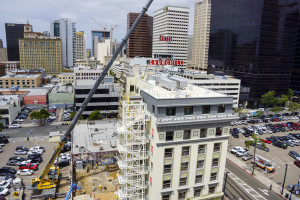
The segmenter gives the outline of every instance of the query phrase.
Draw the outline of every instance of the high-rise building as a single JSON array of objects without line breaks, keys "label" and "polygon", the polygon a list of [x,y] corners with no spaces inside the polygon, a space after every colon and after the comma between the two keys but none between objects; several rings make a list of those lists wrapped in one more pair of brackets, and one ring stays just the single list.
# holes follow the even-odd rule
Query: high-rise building
[{"label": "high-rise building", "polygon": [[[290,85],[291,75],[291,71],[295,70],[300,68],[299,59],[300,59],[299,50],[299,42],[295,42],[299,39],[299,32],[300,16],[299,12],[300,4],[300,0],[276,0],[272,1],[268,0],[255,1],[249,0],[242,1],[224,0],[213,0],[211,3],[211,16],[209,50],[208,64],[210,69],[225,71],[226,74],[235,76],[241,80],[241,86],[250,87],[250,93],[248,107],[254,107],[258,106],[261,95],[271,90],[275,91],[277,95],[286,94]],[[300,77],[298,73],[298,79],[296,78],[299,84]],[[290,86],[296,86],[296,83]]]},{"label": "high-rise building", "polygon": [[193,43],[192,64],[192,69],[204,71],[207,71],[208,54],[209,44],[210,19],[211,9],[211,0],[198,0],[195,2],[194,19],[194,28]]},{"label": "high-rise building", "polygon": [[[152,57],[152,47],[153,27],[153,17],[149,16],[145,14],[129,38],[127,44],[127,58],[142,57]],[[135,21],[139,14],[140,13],[128,13],[127,18],[127,30],[129,30]]]},{"label": "high-rise building", "polygon": [[79,32],[76,32],[76,60],[82,60],[86,59],[86,37],[83,31]]},{"label": "high-rise building", "polygon": [[36,32],[32,32],[32,28],[31,25],[25,25],[24,38],[19,39],[20,59],[20,69],[39,69],[41,68],[46,69],[46,73],[53,74],[59,74],[61,70],[62,66],[62,46],[61,39],[56,37],[50,38],[45,36],[41,33]]},{"label": "high-rise building", "polygon": [[[184,65],[180,67],[184,69],[187,64],[188,37],[189,17],[189,8],[185,7],[170,6],[166,6],[154,12],[153,33],[153,48],[152,53],[153,57],[158,58],[169,58],[173,60],[180,60],[184,61]],[[171,37],[171,40],[164,41],[161,36]]]},{"label": "high-rise building", "polygon": [[20,61],[19,50],[19,46],[18,39],[24,37],[24,24],[5,23],[6,37],[7,50],[8,58],[9,61]]},{"label": "high-rise building", "polygon": [[7,49],[5,48],[3,48],[3,42],[1,38],[0,40],[0,62],[6,62],[8,60],[7,55]]},{"label": "high-rise building", "polygon": [[1,38],[0,41],[0,48],[3,48],[3,42]]},{"label": "high-rise building", "polygon": [[95,48],[96,48],[95,46],[97,45],[98,41],[101,41],[105,39],[111,39],[111,32],[108,30],[93,30],[91,31],[91,35],[92,51],[92,57],[96,57],[95,54],[95,50],[96,52]]},{"label": "high-rise building", "polygon": [[187,55],[188,65],[192,66],[191,65],[192,61],[192,57],[193,45],[193,37],[194,36],[190,35],[188,37],[188,51]]},{"label": "high-rise building", "polygon": [[179,77],[169,76],[161,74],[160,76],[155,75],[149,76],[149,80],[136,77],[127,77],[126,84],[126,90],[129,101],[123,101],[121,105],[119,134],[120,142],[118,149],[120,153],[120,159],[118,163],[121,171],[119,177],[120,190],[118,192],[119,199],[176,199],[180,200],[189,199],[220,199],[223,195],[222,190],[228,144],[228,140],[230,136],[230,122],[239,118],[232,114],[233,97],[189,84],[185,80]]},{"label": "high-rise building", "polygon": [[76,32],[75,23],[73,22],[69,19],[57,19],[59,20],[54,20],[50,25],[50,36],[53,37],[60,37],[62,42],[62,65],[70,67],[74,66],[76,59]]}]

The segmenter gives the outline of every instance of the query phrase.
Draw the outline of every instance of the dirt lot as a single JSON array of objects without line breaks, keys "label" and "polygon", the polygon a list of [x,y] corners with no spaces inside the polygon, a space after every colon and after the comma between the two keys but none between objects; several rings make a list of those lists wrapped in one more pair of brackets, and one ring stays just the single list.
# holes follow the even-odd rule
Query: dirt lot
[{"label": "dirt lot", "polygon": [[[290,146],[286,149],[282,149],[274,146],[271,144],[265,144],[271,150],[268,152],[258,149],[257,149],[256,153],[270,160],[274,163],[275,167],[275,172],[271,173],[265,173],[266,177],[272,180],[280,185],[283,181],[285,170],[285,164],[288,164],[288,167],[286,179],[286,184],[294,184],[298,183],[299,178],[300,174],[300,168],[299,168],[293,164],[294,159],[288,155],[290,150],[294,150],[300,154],[300,146],[290,147]],[[241,133],[239,138],[235,138],[231,136],[229,140],[229,149],[234,148],[232,147],[238,146],[245,147],[245,141],[251,139],[251,137],[248,138],[243,136]],[[264,139],[273,135],[276,136],[282,136],[286,135],[290,133],[300,133],[300,131],[290,131],[288,132],[284,132],[268,134],[258,135],[256,136]],[[232,126],[231,128],[239,128],[247,126],[259,125],[257,124],[249,124],[247,125]],[[253,165],[248,160],[246,163],[250,169]],[[254,148],[250,146],[250,153],[253,155]],[[260,167],[255,169],[263,171]],[[292,120],[291,121],[297,122],[300,120]],[[271,124],[276,124],[275,122]]]},{"label": "dirt lot", "polygon": [[[47,163],[50,157],[55,149],[56,145],[55,143],[49,143],[48,140],[44,140],[40,139],[42,140],[34,141],[31,143],[27,141],[20,141],[12,142],[7,144],[3,147],[3,151],[0,155],[1,155],[0,163],[0,167],[6,166],[6,163],[10,157],[14,156],[14,152],[16,147],[19,146],[24,146],[29,148],[35,146],[44,146],[46,150],[42,157],[43,158],[43,162],[39,165],[38,170],[31,176],[19,176],[21,177],[26,188],[25,190],[25,194],[24,196],[26,200],[29,199],[32,194],[32,190],[28,190],[27,187],[29,185],[32,178],[35,177],[39,176],[41,172]],[[67,192],[69,188],[69,184],[68,180],[63,180],[63,182],[61,182],[61,188],[59,190],[60,193]],[[69,167],[65,167],[61,169],[61,172],[62,176],[69,176]],[[9,166],[13,168],[17,169],[18,171],[18,166]],[[28,157],[24,155],[20,156],[25,158]]]}]

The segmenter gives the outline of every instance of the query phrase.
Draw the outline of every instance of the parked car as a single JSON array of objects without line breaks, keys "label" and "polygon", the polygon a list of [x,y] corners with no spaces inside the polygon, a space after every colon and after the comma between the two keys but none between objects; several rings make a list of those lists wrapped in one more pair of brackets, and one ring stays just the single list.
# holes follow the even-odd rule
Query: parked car
[{"label": "parked car", "polygon": [[16,148],[16,152],[18,150],[28,151],[28,148],[23,146],[17,146]]},{"label": "parked car", "polygon": [[247,151],[249,150],[243,149],[236,152],[236,154],[237,157],[242,157],[249,152]]},{"label": "parked car", "polygon": [[22,127],[18,124],[13,124],[8,127],[12,129],[18,128],[20,128]]},{"label": "parked car", "polygon": [[35,172],[33,170],[27,169],[24,169],[20,170],[16,173],[19,175],[28,175],[29,176],[33,174]]},{"label": "parked car", "polygon": [[2,187],[0,187],[0,194],[1,196],[5,196],[9,195],[10,192],[9,189]]},{"label": "parked car", "polygon": [[1,134],[0,135],[0,143],[4,143],[5,144],[9,143],[8,139],[5,135]]},{"label": "parked car", "polygon": [[254,157],[250,154],[248,153],[246,154],[242,157],[243,158],[241,159],[246,161],[251,159],[252,158]]},{"label": "parked car", "polygon": [[257,148],[263,150],[267,152],[269,152],[269,148],[265,147],[262,145],[257,145]]},{"label": "parked car", "polygon": [[36,165],[34,165],[30,163],[29,163],[25,165],[20,165],[19,168],[20,170],[24,169],[37,170],[38,168],[38,166]]},{"label": "parked car", "polygon": [[298,161],[300,161],[300,156],[297,152],[293,151],[290,151],[289,154],[291,157]]},{"label": "parked car", "polygon": [[297,167],[300,167],[300,161],[295,160],[294,163]]},{"label": "parked car", "polygon": [[11,186],[11,182],[6,181],[2,181],[1,183],[0,181],[0,187],[9,189]]},{"label": "parked car", "polygon": [[0,173],[0,177],[1,179],[5,179],[6,177],[14,179],[17,177],[13,174],[9,173]]},{"label": "parked car", "polygon": [[37,150],[42,150],[40,151],[45,152],[45,148],[41,146],[38,146],[30,148],[30,151]]},{"label": "parked car", "polygon": [[9,167],[3,167],[0,169],[0,173],[7,173],[16,174],[17,171],[13,168]]},{"label": "parked car", "polygon": [[18,166],[22,163],[20,161],[14,160],[10,160],[6,162],[6,165],[11,166]]},{"label": "parked car", "polygon": [[262,139],[263,142],[270,144],[272,144],[272,142],[271,141],[266,139]]},{"label": "parked car", "polygon": [[239,138],[239,134],[234,133],[231,135],[235,138]]},{"label": "parked car", "polygon": [[244,149],[243,148],[239,146],[237,146],[230,150],[231,153],[235,154],[239,151]]},{"label": "parked car", "polygon": [[69,160],[63,160],[59,161],[57,165],[61,168],[62,168],[69,165],[70,164]]},{"label": "parked car", "polygon": [[21,150],[23,149],[19,149],[15,151],[14,154],[17,155],[27,155],[27,151]]},{"label": "parked car", "polygon": [[44,151],[40,149],[30,149],[29,154],[35,153],[42,154],[43,154]]},{"label": "parked car", "polygon": [[280,141],[273,141],[272,145],[283,149],[287,149],[287,145],[283,143]]},{"label": "parked car", "polygon": [[41,158],[42,154],[43,153],[37,152],[30,152],[29,151],[28,156],[40,156]]}]

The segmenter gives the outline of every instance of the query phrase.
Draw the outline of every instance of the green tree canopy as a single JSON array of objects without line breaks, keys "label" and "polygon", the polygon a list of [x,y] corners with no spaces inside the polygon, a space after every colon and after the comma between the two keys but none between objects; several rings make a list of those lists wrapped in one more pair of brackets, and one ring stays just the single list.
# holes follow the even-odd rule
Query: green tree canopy
[{"label": "green tree canopy", "polygon": [[242,108],[239,107],[234,109],[234,113],[238,113],[238,114],[242,112]]},{"label": "green tree canopy", "polygon": [[284,110],[279,106],[277,106],[270,109],[270,110],[276,114]]},{"label": "green tree canopy", "polygon": [[[76,113],[77,112],[73,112],[70,114],[70,118],[73,119],[75,117]],[[85,118],[81,115],[79,118],[79,120],[83,120]]]},{"label": "green tree canopy", "polygon": [[[264,142],[262,142],[262,138],[255,137],[257,136],[254,134],[252,134],[252,140],[248,140],[245,142],[246,148],[249,148],[250,146],[254,146],[254,159],[255,161],[256,153],[257,144],[259,144],[259,143],[266,148],[266,146]],[[252,175],[254,175],[255,163],[254,161],[253,164]]]},{"label": "green tree canopy", "polygon": [[271,104],[272,105],[275,103],[276,99],[275,95],[275,91],[270,91],[266,93],[261,96],[261,101],[264,105],[265,104],[266,107]]},{"label": "green tree canopy", "polygon": [[278,103],[281,104],[285,104],[283,105],[287,104],[285,103],[288,102],[289,99],[288,98],[286,95],[282,95],[281,97],[278,97]]},{"label": "green tree canopy", "polygon": [[289,102],[289,103],[288,107],[287,105],[288,111],[292,112],[296,112],[296,111],[300,110],[300,104],[299,104],[295,102]]},{"label": "green tree canopy", "polygon": [[45,122],[46,120],[50,115],[50,114],[47,110],[43,109],[39,110],[41,111],[35,111],[31,113],[30,114],[30,118],[32,119],[36,119],[40,121],[41,122]]},{"label": "green tree canopy", "polygon": [[102,118],[102,116],[99,110],[96,110],[92,112],[88,118],[88,120],[101,120]]},{"label": "green tree canopy", "polygon": [[290,101],[294,95],[294,94],[293,90],[289,88],[287,96],[287,97]]}]

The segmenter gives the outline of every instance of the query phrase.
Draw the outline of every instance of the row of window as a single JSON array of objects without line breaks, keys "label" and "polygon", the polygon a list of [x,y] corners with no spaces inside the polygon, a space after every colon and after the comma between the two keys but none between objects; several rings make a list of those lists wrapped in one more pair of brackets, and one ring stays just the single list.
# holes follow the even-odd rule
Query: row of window
[{"label": "row of window", "polygon": [[[166,108],[166,116],[175,116],[176,114],[176,107],[169,107],[171,108]],[[184,115],[193,115],[194,110],[193,107],[194,106],[186,106],[188,107],[184,107]],[[209,105],[205,105],[203,106],[202,107],[202,114],[209,114],[211,110],[211,106]],[[225,105],[218,105],[218,109],[217,113],[224,113],[225,111]]]},{"label": "row of window", "polygon": [[[164,157],[167,158],[172,158],[173,156],[173,148],[166,148],[164,153]],[[198,155],[205,154],[206,152],[206,144],[202,144],[198,146]],[[182,148],[182,156],[190,156],[190,146],[185,146],[183,147]],[[221,143],[214,143],[214,147],[213,152],[219,152],[221,149]]]},{"label": "row of window", "polygon": [[[186,199],[186,195],[187,191],[181,191],[179,192],[178,193],[178,200],[184,200]],[[196,188],[198,189],[194,189],[194,197],[200,197],[202,189],[200,188]],[[214,194],[216,189],[216,186],[209,186],[209,190],[208,193],[210,194]],[[162,195],[162,200],[170,200],[170,196],[172,195],[169,194],[167,195]]]},{"label": "row of window", "polygon": [[[15,83],[14,79],[13,81],[12,79],[10,82],[11,85],[14,85]],[[8,85],[9,83],[9,81],[7,80],[5,80],[5,84]],[[26,84],[24,79],[23,81],[22,79],[22,85],[25,85]],[[18,80],[16,81],[17,85],[20,85],[20,81]],[[35,80],[33,80],[31,82],[33,86],[35,84]],[[0,85],[3,85],[3,80],[0,80]],[[30,85],[30,80],[27,80],[27,85]]]},{"label": "row of window", "polygon": [[[166,134],[165,140],[168,141],[173,141],[174,139],[174,131],[167,131]],[[184,130],[183,135],[183,140],[186,140],[191,139],[191,130]],[[206,138],[207,136],[207,128],[203,128],[205,129],[200,129],[200,138]],[[222,136],[223,128],[224,127],[216,127],[216,136]]]}]

